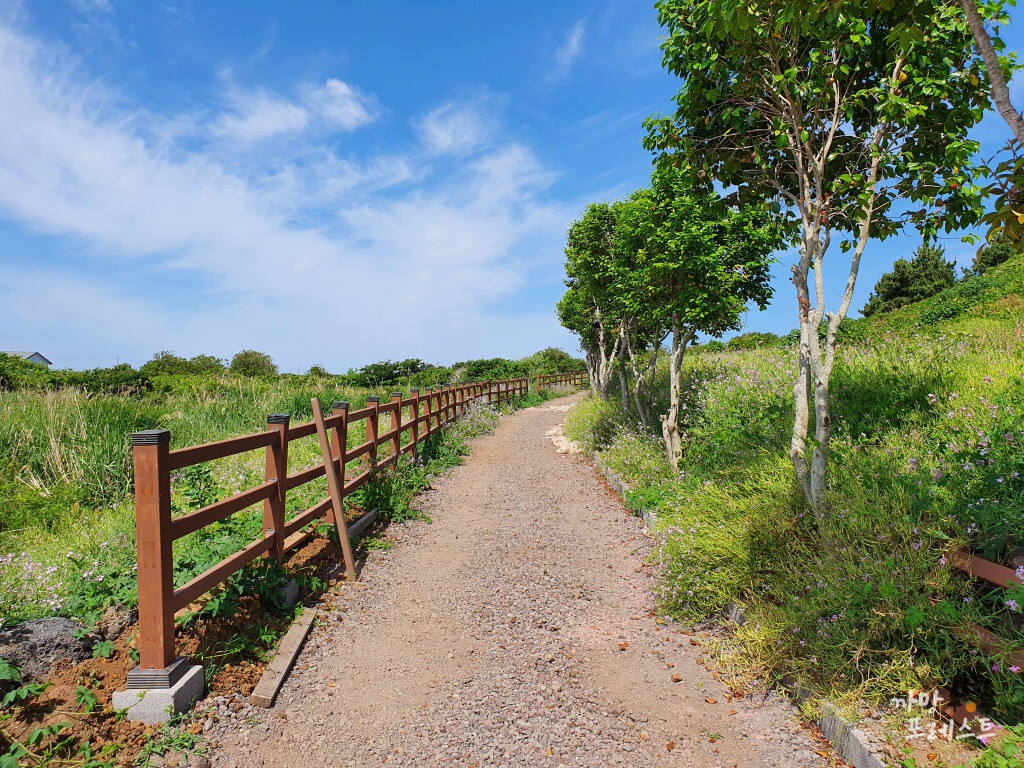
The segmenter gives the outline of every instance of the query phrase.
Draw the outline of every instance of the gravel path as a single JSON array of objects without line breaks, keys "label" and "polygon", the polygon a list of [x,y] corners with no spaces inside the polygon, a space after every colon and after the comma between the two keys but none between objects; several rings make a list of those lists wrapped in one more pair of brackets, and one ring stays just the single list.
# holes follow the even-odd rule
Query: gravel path
[{"label": "gravel path", "polygon": [[437,481],[421,502],[433,521],[391,527],[394,549],[374,552],[363,569],[361,585],[342,585],[323,626],[315,629],[273,709],[220,707],[225,718],[207,720],[207,733],[216,744],[213,764],[223,768],[249,766],[566,766],[817,766],[825,763],[813,750],[820,749],[794,717],[791,706],[771,695],[766,701],[727,701],[727,690],[697,661],[701,654],[689,636],[652,618],[643,557],[649,542],[638,519],[628,515],[583,458],[558,455],[545,432],[562,422],[572,397],[505,417],[494,434],[475,440],[466,463]]}]

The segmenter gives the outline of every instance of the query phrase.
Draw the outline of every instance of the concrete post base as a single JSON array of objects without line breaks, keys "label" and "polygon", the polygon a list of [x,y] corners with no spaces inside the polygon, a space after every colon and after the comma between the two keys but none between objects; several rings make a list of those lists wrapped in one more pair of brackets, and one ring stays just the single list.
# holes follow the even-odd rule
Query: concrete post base
[{"label": "concrete post base", "polygon": [[171,716],[188,711],[204,694],[204,675],[202,666],[192,665],[176,683],[169,688],[131,689],[113,692],[112,707],[118,710],[127,710],[127,717],[131,720],[139,720],[148,724],[168,721]]}]

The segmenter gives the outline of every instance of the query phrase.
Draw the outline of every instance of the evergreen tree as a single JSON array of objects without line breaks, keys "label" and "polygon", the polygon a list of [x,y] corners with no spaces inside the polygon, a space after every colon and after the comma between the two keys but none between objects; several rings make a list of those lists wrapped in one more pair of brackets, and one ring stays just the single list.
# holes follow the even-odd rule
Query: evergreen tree
[{"label": "evergreen tree", "polygon": [[932,296],[955,284],[955,264],[944,257],[944,249],[924,242],[914,253],[911,260],[899,259],[894,263],[892,271],[881,276],[861,313],[865,318],[881,312],[888,312]]}]

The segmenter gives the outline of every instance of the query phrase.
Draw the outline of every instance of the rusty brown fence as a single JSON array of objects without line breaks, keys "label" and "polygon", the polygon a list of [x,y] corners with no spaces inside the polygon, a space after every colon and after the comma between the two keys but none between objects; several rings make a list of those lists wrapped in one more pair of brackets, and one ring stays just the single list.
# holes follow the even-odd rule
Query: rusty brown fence
[{"label": "rusty brown fence", "polygon": [[[971,554],[966,549],[959,549],[951,552],[952,566],[958,570],[996,587],[1008,588],[1023,584],[1014,569],[992,562]],[[1010,645],[1007,641],[983,627],[975,626],[973,630],[976,635],[974,639],[980,649],[995,656],[1004,655],[1009,663],[1024,667],[1024,651],[1005,651]]]},{"label": "rusty brown fence", "polygon": [[[369,481],[373,473],[396,465],[401,454],[415,454],[420,444],[457,418],[474,401],[498,404],[529,393],[529,378],[525,377],[416,390],[407,398],[397,391],[387,403],[370,396],[367,407],[351,411],[347,402],[335,402],[329,416],[324,417],[318,400],[313,400],[314,420],[292,426],[289,414],[271,414],[264,432],[170,451],[170,430],[148,430],[132,434],[135,476],[139,618],[139,667],[130,673],[129,688],[165,688],[173,685],[186,666],[175,658],[175,615],[261,555],[284,563],[286,555],[312,535],[311,524],[322,519],[336,526],[349,580],[356,577],[351,541],[369,526],[374,515],[368,513],[350,525],[344,515],[344,499]],[[258,450],[266,450],[265,478],[261,484],[183,515],[171,516],[171,473],[194,465]],[[173,542],[262,501],[264,526],[260,537],[179,588],[173,584]],[[321,464],[288,474],[288,443],[317,434],[323,459]],[[289,518],[286,514],[287,493],[326,475],[328,497]],[[547,375],[537,378],[537,393],[544,386],[585,383],[579,373]],[[365,437],[356,447],[347,447],[354,430]]]}]

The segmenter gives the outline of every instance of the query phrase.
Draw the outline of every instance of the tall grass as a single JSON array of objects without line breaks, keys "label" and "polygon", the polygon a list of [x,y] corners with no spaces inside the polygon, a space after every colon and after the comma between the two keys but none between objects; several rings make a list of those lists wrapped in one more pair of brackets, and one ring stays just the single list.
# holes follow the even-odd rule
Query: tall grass
[{"label": "tall grass", "polygon": [[598,450],[635,491],[633,505],[658,508],[661,540],[654,557],[659,573],[658,597],[664,611],[689,622],[718,614],[727,602],[744,602],[753,620],[737,632],[737,668],[760,678],[795,671],[806,685],[879,701],[909,689],[944,685],[979,702],[988,712],[1015,722],[1024,718],[1022,672],[983,652],[971,640],[974,625],[984,626],[1021,647],[1020,599],[1001,589],[989,589],[950,570],[949,549],[962,544],[1011,566],[1024,537],[1024,351],[1013,333],[980,339],[962,336],[886,336],[843,350],[832,379],[834,441],[829,492],[832,513],[812,513],[795,485],[787,448],[792,421],[791,384],[796,374],[795,354],[788,349],[693,354],[687,361],[683,424],[688,446],[679,471],[657,461],[657,438],[622,420],[612,406],[591,401],[569,416],[566,432]]},{"label": "tall grass", "polygon": [[[74,609],[74,584],[88,571],[90,579],[133,581],[134,521],[131,432],[162,427],[171,431],[173,449],[264,430],[268,413],[289,413],[294,424],[311,419],[311,397],[326,403],[345,399],[353,410],[364,407],[373,390],[340,388],[332,378],[305,377],[258,379],[211,375],[158,378],[155,392],[139,396],[94,395],[75,389],[40,392],[24,390],[0,393],[0,624]],[[463,419],[423,446],[419,464],[403,463],[402,472],[377,477],[366,490],[373,498],[353,500],[381,507],[396,517],[410,514],[409,503],[427,475],[451,465],[464,450],[466,440],[492,427],[497,411],[473,408]],[[182,513],[263,483],[265,468],[263,451],[252,451],[172,474],[172,508]],[[260,535],[263,510],[257,505],[175,543],[177,585]],[[326,497],[326,479],[320,478],[289,492],[286,512],[290,517]],[[290,474],[323,461],[316,435],[289,443]],[[361,426],[349,430],[349,448],[365,440]],[[548,398],[531,395],[520,402],[526,406]],[[381,418],[380,432],[390,429],[389,415]],[[103,586],[91,584],[91,593],[103,594]]]}]

